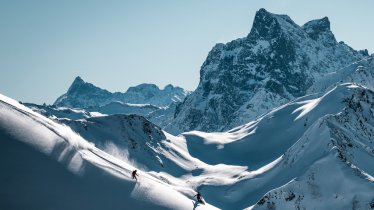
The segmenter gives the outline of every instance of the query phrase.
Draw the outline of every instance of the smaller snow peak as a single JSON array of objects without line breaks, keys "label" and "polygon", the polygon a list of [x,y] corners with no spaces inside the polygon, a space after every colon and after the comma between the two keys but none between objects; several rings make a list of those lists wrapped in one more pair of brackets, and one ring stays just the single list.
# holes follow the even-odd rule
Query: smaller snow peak
[{"label": "smaller snow peak", "polygon": [[102,89],[97,87],[90,83],[86,82],[79,76],[77,76],[69,88],[67,93],[69,94],[76,93],[85,93],[90,92],[103,91],[107,91]]},{"label": "smaller snow peak", "polygon": [[330,31],[330,22],[327,16],[323,18],[314,20],[312,20],[304,24],[303,27],[306,30],[322,31]]},{"label": "smaller snow peak", "polygon": [[177,87],[172,86],[174,85],[169,84],[165,86],[164,89],[165,90],[172,90]]},{"label": "smaller snow peak", "polygon": [[144,83],[136,86],[130,87],[129,87],[127,91],[128,92],[134,92],[151,91],[160,91],[159,87],[157,85],[153,84],[150,84]]},{"label": "smaller snow peak", "polygon": [[359,50],[358,52],[365,56],[369,56],[369,53],[367,49],[363,49],[365,50]]},{"label": "smaller snow peak", "polygon": [[79,76],[77,76],[74,80],[69,89],[68,92],[71,92],[85,85],[86,84],[88,84]]},{"label": "smaller snow peak", "polygon": [[320,38],[321,36],[326,37],[326,35],[329,39],[333,39],[334,42],[336,42],[334,36],[331,31],[330,26],[330,22],[328,18],[329,17],[324,17],[324,18],[313,20],[306,23],[302,26],[303,30],[313,39],[316,40]]},{"label": "smaller snow peak", "polygon": [[72,84],[72,85],[77,84],[83,84],[86,82],[79,76],[77,76],[74,80]]},{"label": "smaller snow peak", "polygon": [[330,22],[328,17],[326,15],[325,17],[319,20],[319,21],[321,24],[322,25],[326,26],[326,29],[327,27],[330,31]]}]

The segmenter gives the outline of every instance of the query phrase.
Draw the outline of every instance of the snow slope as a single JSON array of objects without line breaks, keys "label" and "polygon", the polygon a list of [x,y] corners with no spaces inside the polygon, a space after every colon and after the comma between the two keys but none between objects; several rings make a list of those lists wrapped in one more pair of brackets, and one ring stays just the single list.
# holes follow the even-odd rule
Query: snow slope
[{"label": "snow slope", "polygon": [[[335,206],[339,209],[345,209],[353,205],[365,208],[371,205],[372,200],[374,168],[369,163],[373,161],[373,141],[374,101],[372,92],[364,87],[347,83],[339,85],[324,94],[313,94],[299,98],[274,110],[252,122],[223,133],[207,133],[196,131],[184,133],[177,137],[164,132],[157,126],[142,117],[134,115],[128,116],[118,115],[89,118],[85,120],[69,121],[68,125],[85,138],[93,142],[108,153],[147,171],[154,177],[173,186],[181,192],[187,192],[191,189],[200,190],[206,201],[222,209],[264,208],[289,209],[314,209],[328,209]],[[359,192],[352,196],[351,189]],[[329,182],[335,177],[337,182]],[[343,179],[345,184],[340,186]]]},{"label": "snow slope", "polygon": [[373,92],[361,89],[357,87],[352,87],[356,93],[348,97],[346,101],[348,104],[347,108],[335,115],[329,115],[322,118],[311,126],[305,134],[286,153],[279,164],[278,169],[274,168],[274,176],[278,177],[283,175],[278,171],[285,170],[288,172],[288,177],[295,177],[286,184],[267,193],[257,204],[253,209],[370,209],[374,209],[374,167],[371,163],[374,158],[374,138],[373,134],[374,124],[373,115],[374,101],[374,96]]},{"label": "snow slope", "polygon": [[[342,102],[345,97],[352,94],[352,90],[347,87],[348,83],[337,87],[322,96],[315,94],[299,98],[274,110],[252,122],[223,133],[207,133],[195,131],[184,133],[183,134],[188,140],[189,151],[193,156],[198,155],[199,159],[212,164],[223,163],[230,164],[235,163],[241,165],[245,165],[256,169],[272,161],[281,155],[300,138],[309,126],[317,120],[327,114],[335,114],[341,111],[346,106]],[[203,146],[212,148],[212,152],[209,153],[200,151]],[[332,101],[339,102],[332,105],[328,104]]]},{"label": "snow slope", "polygon": [[154,178],[146,172],[139,171],[140,181],[136,183],[129,176],[134,167],[100,150],[65,126],[58,124],[11,99],[0,94],[0,133],[1,139],[0,144],[0,192],[1,196],[0,203],[0,209],[193,209],[209,209],[214,208],[208,204],[203,206],[195,204],[192,198],[194,191],[182,194],[169,185]]},{"label": "snow slope", "polygon": [[342,84],[320,97],[313,95],[307,96],[285,105],[265,115],[258,120],[224,133],[215,133],[191,132],[181,134],[187,139],[188,151],[195,157],[210,164],[234,164],[248,166],[248,173],[237,174],[236,179],[233,183],[211,184],[203,183],[201,191],[212,204],[224,209],[242,209],[257,204],[254,209],[347,209],[353,206],[357,209],[371,209],[374,201],[374,167],[371,163],[374,159],[374,141],[373,137],[374,107],[374,93],[368,89],[350,84]]},{"label": "snow slope", "polygon": [[[192,209],[215,208],[211,204],[222,209],[372,209],[374,202],[374,167],[371,163],[374,159],[374,92],[361,86],[347,83],[338,86],[323,95],[313,94],[299,98],[272,111],[257,120],[223,133],[207,133],[195,131],[176,136],[166,133],[143,117],[135,115],[110,115],[77,120],[66,120],[66,124],[70,126],[75,132],[63,125],[58,124],[1,95],[0,129],[1,141],[0,153],[1,186],[7,186],[0,189],[2,196],[0,207],[5,209],[26,207],[73,209],[119,209],[125,206],[131,209]],[[208,205],[198,205],[191,198],[197,191],[201,192]],[[134,183],[129,177],[129,172],[135,168],[140,170],[140,182]]]}]

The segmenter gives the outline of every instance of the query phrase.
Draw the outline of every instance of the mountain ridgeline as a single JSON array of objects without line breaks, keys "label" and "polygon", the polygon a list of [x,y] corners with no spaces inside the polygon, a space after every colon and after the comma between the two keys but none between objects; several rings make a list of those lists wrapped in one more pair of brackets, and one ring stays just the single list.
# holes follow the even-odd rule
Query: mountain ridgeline
[{"label": "mountain ridgeline", "polygon": [[189,92],[179,87],[175,87],[172,85],[168,85],[163,89],[159,89],[155,84],[141,84],[135,87],[131,87],[124,93],[118,92],[112,93],[104,89],[99,88],[92,84],[84,81],[81,77],[77,76],[67,92],[61,96],[55,101],[54,105],[59,106],[63,106],[77,108],[99,107],[107,105],[112,102],[120,102],[134,104],[150,104],[155,106],[164,107],[169,105],[172,103],[183,101],[185,97]]},{"label": "mountain ridgeline", "polygon": [[[56,100],[55,105],[22,103],[0,94],[0,209],[152,209],[197,209],[251,209],[256,210],[323,209],[374,209],[374,77],[374,56],[365,51],[354,50],[342,42],[337,42],[331,30],[328,18],[317,19],[298,27],[287,15],[276,15],[261,9],[257,13],[249,36],[224,44],[217,44],[211,51],[201,68],[199,87],[192,93],[170,85],[160,90],[156,85],[144,84],[131,88],[125,93],[112,93],[88,83],[77,77],[67,92]],[[198,193],[203,196],[204,204],[200,203],[196,197]],[[138,175],[136,179],[132,175],[135,170]]]},{"label": "mountain ridgeline", "polygon": [[229,129],[248,122],[276,107],[296,98],[315,91],[326,91],[319,88],[311,90],[320,80],[334,72],[339,74],[339,70],[353,63],[370,57],[367,50],[357,51],[342,42],[337,42],[330,28],[330,23],[327,17],[310,21],[302,26],[297,25],[289,16],[273,14],[261,8],[256,14],[251,31],[247,37],[237,39],[225,44],[216,44],[208,55],[200,70],[200,81],[196,90],[191,94],[177,107],[173,123],[166,129],[174,134],[184,131],[194,130],[209,131],[220,131]]}]

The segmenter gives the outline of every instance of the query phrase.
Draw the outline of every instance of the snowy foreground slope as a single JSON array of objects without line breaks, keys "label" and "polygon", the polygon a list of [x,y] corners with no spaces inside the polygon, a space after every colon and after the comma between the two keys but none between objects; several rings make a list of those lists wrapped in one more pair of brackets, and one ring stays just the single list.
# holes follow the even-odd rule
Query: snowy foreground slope
[{"label": "snowy foreground slope", "polygon": [[15,101],[0,94],[0,134],[1,138],[0,145],[0,209],[194,209],[209,209],[213,207],[208,204],[202,206],[194,204],[192,198],[194,191],[185,190],[183,194],[177,191],[171,186],[154,178],[145,172],[139,171],[141,181],[136,183],[129,176],[134,167],[98,149],[92,144],[88,142],[65,126],[58,124],[27,108]]},{"label": "snowy foreground slope", "polygon": [[[147,209],[200,209],[216,207],[222,209],[374,209],[374,103],[374,93],[364,87],[346,83],[337,86],[324,94],[315,94],[302,97],[280,107],[249,123],[224,133],[207,133],[194,131],[175,136],[166,133],[143,117],[135,115],[110,115],[77,120],[62,120],[72,129],[44,117],[1,95],[0,129],[1,137],[0,149],[1,185],[1,209],[36,207],[40,209]],[[197,191],[201,192],[206,202],[213,205],[197,205],[192,197]],[[133,168],[141,169],[138,183],[133,182],[128,175]]]}]

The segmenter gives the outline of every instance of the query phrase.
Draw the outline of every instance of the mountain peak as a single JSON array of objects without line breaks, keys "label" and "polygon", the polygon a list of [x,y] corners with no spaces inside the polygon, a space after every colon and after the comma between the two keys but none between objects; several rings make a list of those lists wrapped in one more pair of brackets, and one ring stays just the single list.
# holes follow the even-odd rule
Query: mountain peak
[{"label": "mountain peak", "polygon": [[270,13],[266,9],[262,8],[258,11],[257,11],[254,19],[253,24],[251,31],[249,35],[257,37],[269,38],[279,34],[282,27],[286,25],[291,25],[291,27],[298,27],[292,20],[288,15],[283,15]]},{"label": "mountain peak", "polygon": [[86,86],[87,84],[91,84],[86,82],[79,76],[77,76],[74,80],[70,87],[69,86],[68,92],[76,91],[76,90],[81,88],[82,86]]},{"label": "mountain peak", "polygon": [[316,40],[323,34],[327,34],[332,38],[335,40],[330,28],[330,22],[327,16],[323,18],[309,21],[302,26],[303,29],[312,39]]},{"label": "mountain peak", "polygon": [[258,18],[257,21],[262,20],[264,20],[266,18],[279,18],[290,19],[288,15],[279,14],[275,14],[270,12],[263,8],[260,9],[256,12],[255,19],[256,22],[256,17]]},{"label": "mountain peak", "polygon": [[270,15],[274,15],[265,9],[263,8],[261,8],[256,12],[256,16],[261,16],[259,17]]},{"label": "mountain peak", "polygon": [[72,85],[77,84],[82,84],[83,83],[84,85],[85,81],[79,76],[77,76],[74,80],[72,84]]},{"label": "mountain peak", "polygon": [[169,84],[165,86],[164,89],[165,90],[171,90],[175,88],[177,87],[175,87],[171,84]]},{"label": "mountain peak", "polygon": [[309,28],[317,28],[321,30],[330,30],[330,22],[328,17],[322,17],[324,18],[313,20],[312,20],[304,24],[303,27],[304,29]]},{"label": "mountain peak", "polygon": [[127,92],[134,92],[151,91],[159,91],[160,89],[157,85],[153,84],[144,83],[134,86],[128,88]]}]

